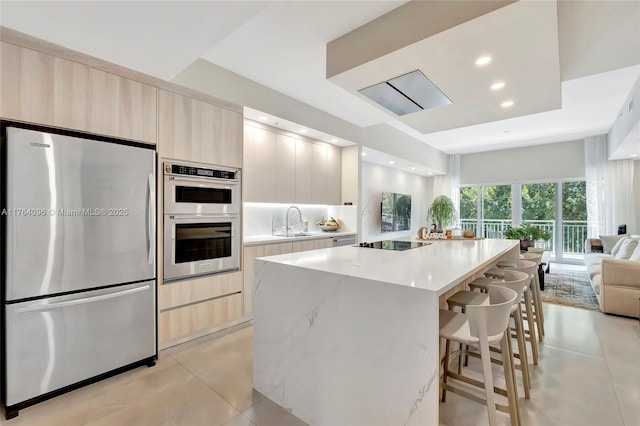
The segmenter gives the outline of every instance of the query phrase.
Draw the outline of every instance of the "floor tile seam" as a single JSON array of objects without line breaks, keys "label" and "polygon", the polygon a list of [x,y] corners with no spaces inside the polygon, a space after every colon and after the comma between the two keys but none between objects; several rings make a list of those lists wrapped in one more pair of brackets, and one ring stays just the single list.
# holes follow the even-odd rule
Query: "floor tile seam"
[{"label": "floor tile seam", "polygon": [[[608,368],[608,363],[604,355],[600,356],[579,351],[552,344],[546,343],[545,342],[544,347],[547,347],[568,352],[575,354],[584,356],[589,358],[602,360],[606,363]],[[540,355],[544,355],[542,352],[539,356],[542,360],[544,357]],[[601,342],[600,344],[600,348],[603,350]],[[604,349],[602,352],[604,353]]]},{"label": "floor tile seam", "polygon": [[[232,402],[228,400],[222,395],[216,391],[213,387],[203,380],[200,376],[196,375],[195,374],[196,379],[206,386],[208,389],[219,397],[225,402],[235,409],[240,414],[244,416],[244,412],[254,407],[255,404],[253,404],[249,407],[243,411],[239,408],[235,406]],[[248,420],[251,421],[251,419]],[[236,417],[238,416],[233,416]]]},{"label": "floor tile seam", "polygon": [[[616,404],[618,408],[619,415],[623,425],[626,425],[622,407],[620,403],[619,391],[613,378],[608,357],[606,351],[603,351],[605,360],[607,373],[609,377],[610,382],[612,383],[614,395],[615,395]],[[601,341],[599,333],[597,333],[599,341]]]}]

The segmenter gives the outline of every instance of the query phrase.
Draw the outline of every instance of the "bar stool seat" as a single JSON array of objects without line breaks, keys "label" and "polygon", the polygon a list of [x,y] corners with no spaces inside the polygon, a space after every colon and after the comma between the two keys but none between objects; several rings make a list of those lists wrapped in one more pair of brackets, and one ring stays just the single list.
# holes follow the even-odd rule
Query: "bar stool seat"
[{"label": "bar stool seat", "polygon": [[[502,287],[490,287],[489,292],[489,305],[467,305],[467,314],[446,310],[439,310],[440,337],[445,339],[446,343],[445,347],[444,370],[440,386],[442,390],[442,401],[445,402],[447,390],[453,392],[477,402],[486,404],[490,426],[497,425],[496,409],[510,414],[511,426],[517,426],[521,424],[519,411],[517,404],[517,392],[513,371],[510,333],[508,331],[510,311],[517,298],[517,293],[511,289]],[[461,344],[479,347],[482,364],[483,382],[453,372],[449,370],[449,353],[451,340]],[[493,377],[491,367],[490,344],[500,344],[506,384],[506,390],[494,387]],[[484,388],[485,398],[477,396],[466,389],[455,386],[448,382],[449,377],[479,387]],[[496,404],[494,390],[508,398],[508,406]]]},{"label": "bar stool seat", "polygon": [[500,268],[511,268],[516,266],[516,261],[514,260],[501,260],[497,262],[497,266]]},{"label": "bar stool seat", "polygon": [[466,290],[462,290],[457,292],[446,300],[450,310],[453,310],[453,307],[461,307],[463,312],[465,311],[464,307],[468,305],[484,305],[489,303],[489,297],[487,293],[482,293],[471,291]]}]

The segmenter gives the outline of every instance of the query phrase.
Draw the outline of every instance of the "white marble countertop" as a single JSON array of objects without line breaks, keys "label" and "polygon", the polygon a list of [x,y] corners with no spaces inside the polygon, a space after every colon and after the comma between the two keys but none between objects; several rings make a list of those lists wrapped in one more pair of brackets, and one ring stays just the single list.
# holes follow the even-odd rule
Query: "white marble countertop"
[{"label": "white marble countertop", "polygon": [[318,239],[329,238],[348,235],[356,235],[356,232],[328,232],[321,231],[317,232],[308,232],[309,235],[294,237],[273,236],[269,234],[261,235],[245,236],[243,239],[243,245],[249,246],[250,245],[255,245],[276,243],[296,241],[300,241]]},{"label": "white marble countertop", "polygon": [[[347,246],[307,251],[261,258],[266,261],[371,280],[434,291],[440,295],[460,282],[463,277],[489,267],[519,244],[517,240],[495,239],[469,240],[437,240],[428,245],[401,251],[397,251]],[[414,237],[397,240],[415,241]]]}]

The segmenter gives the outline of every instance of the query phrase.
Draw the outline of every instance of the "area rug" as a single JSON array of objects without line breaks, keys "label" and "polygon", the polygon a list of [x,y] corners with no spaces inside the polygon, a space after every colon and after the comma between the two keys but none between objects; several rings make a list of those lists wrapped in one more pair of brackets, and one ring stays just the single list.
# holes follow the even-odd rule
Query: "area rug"
[{"label": "area rug", "polygon": [[593,289],[590,284],[586,272],[578,271],[570,271],[554,272],[552,267],[551,272],[545,275],[545,290],[541,292],[543,301],[551,303],[576,307],[584,309],[595,310],[600,310],[598,300]]}]

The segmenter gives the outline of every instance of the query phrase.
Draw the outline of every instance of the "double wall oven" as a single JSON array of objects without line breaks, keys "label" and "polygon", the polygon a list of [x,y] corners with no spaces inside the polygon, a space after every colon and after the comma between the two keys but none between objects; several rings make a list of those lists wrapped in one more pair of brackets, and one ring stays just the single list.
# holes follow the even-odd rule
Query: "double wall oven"
[{"label": "double wall oven", "polygon": [[164,175],[164,281],[169,282],[204,275],[240,269],[240,199],[240,171],[237,169],[193,163],[164,161],[163,165]]}]

